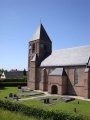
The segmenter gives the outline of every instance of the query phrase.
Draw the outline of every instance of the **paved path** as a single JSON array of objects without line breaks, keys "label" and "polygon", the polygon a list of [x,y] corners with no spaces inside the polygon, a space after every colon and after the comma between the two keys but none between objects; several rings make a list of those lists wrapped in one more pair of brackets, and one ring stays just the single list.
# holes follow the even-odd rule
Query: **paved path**
[{"label": "paved path", "polygon": [[74,96],[64,95],[70,97],[77,99],[88,101],[90,101],[90,99],[86,99],[83,97],[78,96]]},{"label": "paved path", "polygon": [[32,100],[30,99],[42,98],[52,96],[52,95],[44,92],[45,95],[40,96],[42,95],[38,96],[40,95],[36,96],[31,96],[33,97],[19,99],[19,101]]},{"label": "paved path", "polygon": [[[42,95],[38,96],[31,96],[33,97],[19,99],[19,101],[24,101],[33,99],[46,97],[53,96],[66,97],[71,97],[77,99],[88,101],[90,101],[90,99],[86,99],[82,97],[76,96],[63,95],[62,96],[60,95],[54,95],[47,93],[49,92],[44,92],[44,93],[45,95],[40,96]],[[38,92],[43,92],[43,91],[38,90],[40,91]]]}]

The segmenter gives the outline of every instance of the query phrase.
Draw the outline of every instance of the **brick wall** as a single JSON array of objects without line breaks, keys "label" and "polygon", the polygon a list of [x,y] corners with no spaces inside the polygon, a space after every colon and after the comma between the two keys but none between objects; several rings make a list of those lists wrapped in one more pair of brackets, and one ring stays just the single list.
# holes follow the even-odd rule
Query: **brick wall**
[{"label": "brick wall", "polygon": [[48,76],[48,92],[51,93],[52,93],[52,86],[55,85],[57,86],[58,90],[58,94],[62,95],[66,93],[67,87],[67,80],[66,76]]},{"label": "brick wall", "polygon": [[89,85],[88,80],[88,73],[85,73],[85,67],[77,67],[78,71],[78,83],[76,84],[74,84],[74,69],[75,67],[71,68],[69,68],[68,77],[68,94],[71,95],[75,95],[85,97],[87,98],[88,96],[88,83]]},{"label": "brick wall", "polygon": [[[89,73],[85,73],[85,67],[77,67],[78,69],[78,82],[76,85],[74,82],[74,71],[75,67],[71,67],[65,68],[66,74],[67,72],[67,77],[65,76],[49,76],[47,75],[57,67],[53,68],[55,67],[51,68],[53,67],[48,68],[44,69],[46,68],[42,68],[38,67],[36,71],[37,71],[36,78],[37,83],[36,84],[37,87],[35,88],[37,88],[44,91],[48,91],[50,94],[51,92],[52,85],[56,85],[58,89],[58,94],[62,94],[73,95],[81,96],[86,98],[90,98],[90,70]],[[35,86],[35,83],[34,82],[30,82],[29,80],[29,84],[28,87],[30,84],[31,89],[33,88],[34,90]],[[31,77],[33,80],[32,76]],[[33,76],[33,73],[32,74]]]},{"label": "brick wall", "polygon": [[88,84],[89,88],[88,91],[88,98],[90,98],[90,71],[89,69],[88,80],[89,81]]}]

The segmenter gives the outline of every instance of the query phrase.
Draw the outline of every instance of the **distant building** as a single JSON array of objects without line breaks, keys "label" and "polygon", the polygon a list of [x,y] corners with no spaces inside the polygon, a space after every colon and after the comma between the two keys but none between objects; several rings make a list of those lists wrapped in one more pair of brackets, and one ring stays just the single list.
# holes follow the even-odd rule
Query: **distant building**
[{"label": "distant building", "polygon": [[6,79],[5,73],[3,71],[0,77],[2,79]]},{"label": "distant building", "polygon": [[86,46],[82,46],[73,48],[62,49],[60,50],[56,50],[52,52],[52,43],[42,24],[40,24],[40,25],[37,29],[32,39],[29,43],[28,63],[28,88],[29,86],[31,90],[32,89],[47,91],[52,94],[69,95],[74,95],[81,96],[86,98],[90,98],[90,45]]},{"label": "distant building", "polygon": [[24,72],[22,71],[12,70],[14,71],[4,71],[1,76],[1,79],[22,79],[24,76]]}]

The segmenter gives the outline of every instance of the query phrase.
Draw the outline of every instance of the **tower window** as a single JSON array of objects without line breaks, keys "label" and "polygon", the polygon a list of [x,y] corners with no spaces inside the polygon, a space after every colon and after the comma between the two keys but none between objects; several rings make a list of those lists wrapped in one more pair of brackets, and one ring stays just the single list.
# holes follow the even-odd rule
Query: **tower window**
[{"label": "tower window", "polygon": [[35,52],[35,44],[33,44],[32,47],[32,52]]},{"label": "tower window", "polygon": [[74,70],[74,84],[78,84],[78,69],[76,67]]}]

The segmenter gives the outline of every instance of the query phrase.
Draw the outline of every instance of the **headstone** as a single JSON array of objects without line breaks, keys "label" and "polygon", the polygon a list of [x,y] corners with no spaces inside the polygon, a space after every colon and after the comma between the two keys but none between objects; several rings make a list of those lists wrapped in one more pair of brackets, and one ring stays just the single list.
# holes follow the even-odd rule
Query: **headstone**
[{"label": "headstone", "polygon": [[46,99],[44,99],[44,103],[47,103]]},{"label": "headstone", "polygon": [[9,93],[9,97],[13,98],[11,97],[13,97],[13,93]]},{"label": "headstone", "polygon": [[50,103],[49,98],[47,98],[47,103]]}]

